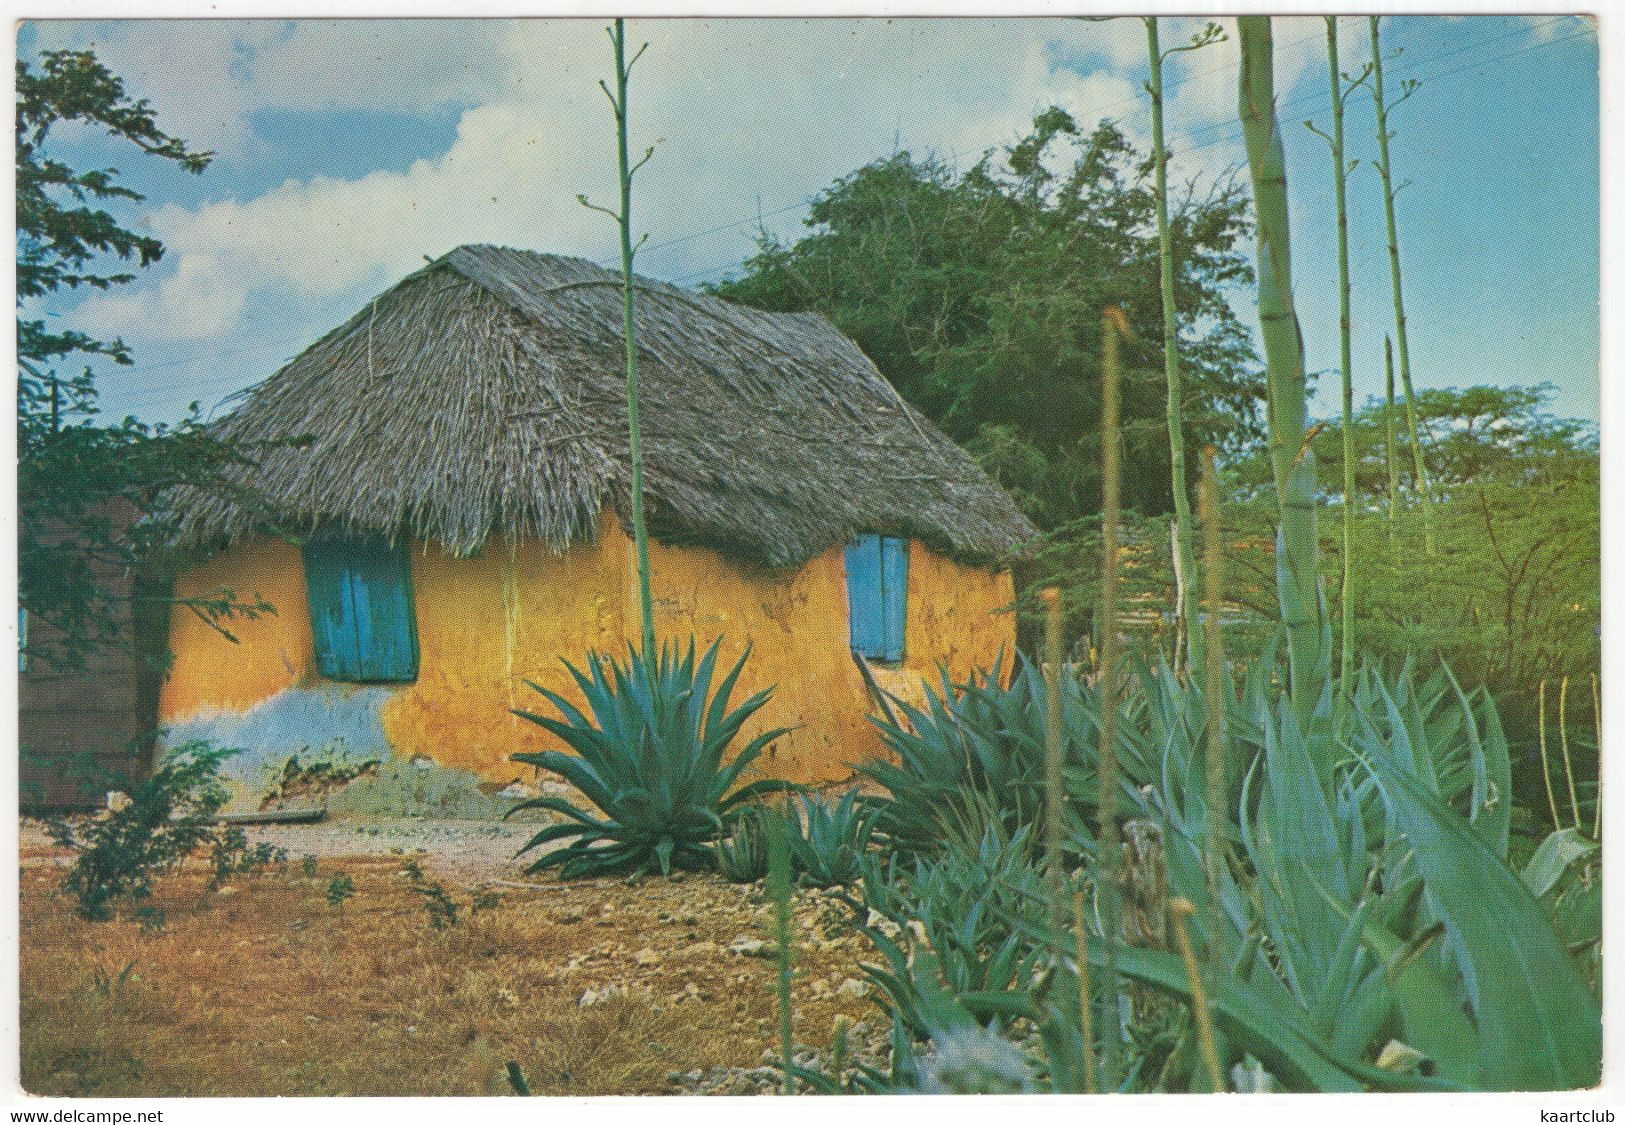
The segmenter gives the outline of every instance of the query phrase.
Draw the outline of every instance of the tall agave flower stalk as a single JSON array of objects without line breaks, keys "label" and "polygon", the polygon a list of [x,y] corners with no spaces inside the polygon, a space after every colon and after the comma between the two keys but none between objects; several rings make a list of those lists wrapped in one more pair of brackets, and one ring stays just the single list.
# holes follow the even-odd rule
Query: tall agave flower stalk
[{"label": "tall agave flower stalk", "polygon": [[1345,702],[1352,682],[1354,629],[1352,580],[1354,557],[1353,523],[1355,494],[1350,288],[1346,183],[1354,164],[1345,161],[1344,134],[1344,95],[1366,79],[1363,73],[1346,87],[1339,65],[1337,16],[1325,16],[1333,131],[1328,135],[1306,121],[1307,127],[1328,142],[1332,161],[1337,237],[1343,467],[1341,625],[1341,646],[1339,702]]},{"label": "tall agave flower stalk", "polygon": [[1270,454],[1278,505],[1277,594],[1288,643],[1291,694],[1298,708],[1311,708],[1330,669],[1323,606],[1318,582],[1315,461],[1308,438],[1302,337],[1292,298],[1286,168],[1275,110],[1273,75],[1273,45],[1269,16],[1238,17],[1241,58],[1239,107],[1254,193],[1257,230],[1259,313],[1267,367],[1267,414]]},{"label": "tall agave flower stalk", "polygon": [[1379,154],[1377,168],[1382,183],[1400,373],[1406,405],[1407,422],[1414,463],[1415,485],[1422,507],[1425,551],[1430,557],[1436,553],[1433,523],[1432,494],[1418,433],[1416,403],[1409,361],[1407,321],[1405,314],[1394,202],[1396,191],[1393,182],[1389,142],[1393,136],[1388,124],[1389,114],[1418,89],[1418,83],[1412,79],[1402,84],[1400,96],[1390,104],[1385,100],[1378,16],[1368,17],[1372,62],[1372,92],[1375,105]]},{"label": "tall agave flower stalk", "polygon": [[[1208,908],[1217,917],[1224,852],[1224,838],[1220,812],[1226,805],[1228,786],[1223,747],[1224,730],[1223,665],[1222,636],[1220,630],[1223,602],[1221,529],[1214,446],[1204,447],[1199,507],[1203,530],[1206,607],[1204,622],[1204,691],[1207,716],[1205,747],[1206,813],[1204,823],[1204,862]],[[1219,941],[1209,940],[1207,964],[1210,990],[1216,994],[1223,967],[1223,952]]]},{"label": "tall agave flower stalk", "polygon": [[1399,477],[1395,451],[1394,415],[1395,409],[1395,383],[1392,338],[1385,336],[1385,396],[1384,419],[1385,438],[1384,453],[1388,483],[1388,534],[1390,550],[1394,548],[1396,533],[1396,514],[1398,505]]},{"label": "tall agave flower stalk", "polygon": [[1594,745],[1597,756],[1597,781],[1593,798],[1594,806],[1592,839],[1596,840],[1600,839],[1600,824],[1602,805],[1602,767],[1603,762],[1598,675],[1592,672],[1591,679],[1594,729]]},{"label": "tall agave flower stalk", "polygon": [[643,654],[651,661],[656,659],[647,532],[644,515],[642,442],[638,405],[637,351],[634,324],[634,262],[636,251],[647,238],[646,233],[635,246],[632,240],[631,192],[634,175],[653,155],[650,147],[634,165],[629,158],[627,91],[631,70],[646,48],[646,44],[628,61],[625,52],[624,20],[617,18],[609,32],[614,52],[616,75],[614,92],[602,81],[599,85],[612,105],[617,127],[619,210],[613,210],[590,203],[583,194],[576,197],[585,207],[606,214],[616,221],[619,231],[623,288],[623,318],[631,473],[630,504],[638,582]]},{"label": "tall agave flower stalk", "polygon": [[1062,755],[1063,732],[1061,610],[1059,590],[1052,586],[1042,590],[1041,595],[1046,607],[1045,636],[1045,669],[1046,695],[1044,777],[1045,781],[1045,860],[1054,907],[1059,918],[1064,918],[1063,872],[1061,855],[1063,802]]},{"label": "tall agave flower stalk", "polygon": [[[1146,87],[1151,98],[1155,195],[1159,243],[1164,362],[1167,394],[1166,409],[1174,515],[1173,551],[1177,585],[1175,664],[1183,658],[1191,671],[1201,666],[1201,634],[1195,625],[1197,601],[1192,541],[1192,523],[1187,484],[1182,412],[1183,391],[1174,292],[1175,271],[1171,229],[1168,212],[1167,165],[1169,158],[1164,139],[1162,63],[1174,54],[1198,49],[1223,37],[1217,24],[1210,24],[1188,44],[1165,51],[1160,48],[1157,16],[1145,17],[1151,77]],[[1179,651],[1183,639],[1186,651]]]},{"label": "tall agave flower stalk", "polygon": [[1118,895],[1121,848],[1117,821],[1118,627],[1120,484],[1120,385],[1119,340],[1129,331],[1125,314],[1113,305],[1102,313],[1102,405],[1101,409],[1103,554],[1099,628],[1099,689],[1098,838],[1103,870],[1096,873],[1104,940],[1103,980],[1107,1018],[1103,1033],[1102,1068],[1103,1085],[1115,1091],[1120,1077],[1120,980],[1114,946],[1121,932]]}]

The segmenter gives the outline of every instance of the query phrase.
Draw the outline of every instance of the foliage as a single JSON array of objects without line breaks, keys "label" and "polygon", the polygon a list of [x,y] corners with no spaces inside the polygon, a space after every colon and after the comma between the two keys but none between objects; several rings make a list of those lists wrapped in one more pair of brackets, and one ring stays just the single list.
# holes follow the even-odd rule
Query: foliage
[{"label": "foliage", "polygon": [[251,874],[276,864],[286,865],[288,857],[286,850],[267,841],[261,841],[250,847],[242,828],[233,826],[227,828],[216,837],[211,848],[210,858],[213,874],[209,884],[210,889],[218,889],[232,874]]},{"label": "foliage", "polygon": [[[409,891],[423,896],[426,915],[432,928],[437,931],[448,930],[457,924],[459,916],[459,905],[441,882],[428,880],[417,861],[409,859],[401,864],[400,873],[409,880]],[[500,905],[500,896],[484,888],[472,892],[469,907],[470,914],[475,915]]]},{"label": "foliage", "polygon": [[[123,590],[109,579],[166,544],[170,528],[160,501],[165,489],[185,482],[256,505],[252,496],[228,480],[228,470],[244,463],[251,451],[215,439],[204,428],[197,410],[176,426],[148,426],[129,417],[114,425],[99,425],[94,371],[62,372],[58,367],[76,356],[128,365],[134,361],[123,340],[100,340],[72,328],[48,328],[46,319],[18,316],[18,403],[19,593],[31,620],[25,656],[53,667],[77,668],[95,647],[128,638],[132,615],[169,600],[163,585]],[[127,95],[122,82],[86,51],[55,51],[42,54],[38,68],[17,60],[16,163],[19,309],[64,290],[104,290],[133,280],[135,274],[102,264],[112,258],[145,267],[159,260],[164,250],[158,240],[125,227],[104,205],[139,203],[144,197],[119,182],[116,169],[76,170],[49,155],[53,128],[64,123],[87,126],[191,173],[201,173],[212,157],[159,130],[152,107]],[[272,611],[263,601],[224,591],[179,602],[212,624]]]},{"label": "foliage", "polygon": [[120,897],[138,901],[151,895],[153,877],[214,836],[210,821],[229,796],[217,778],[221,761],[237,752],[197,741],[177,748],[147,778],[131,788],[127,805],[79,825],[59,818],[46,824],[52,841],[78,854],[63,881],[62,889],[75,898],[77,912],[86,920],[103,921],[112,917],[113,905]]},{"label": "foliage", "polygon": [[338,872],[331,877],[326,889],[326,897],[328,904],[336,909],[342,922],[344,903],[355,894],[355,887],[353,879],[348,873]]},{"label": "foliage", "polygon": [[808,794],[799,799],[799,817],[791,817],[787,841],[790,860],[798,881],[804,885],[825,888],[852,883],[859,877],[860,860],[869,845],[870,823],[867,810],[858,805],[858,792],[854,787],[832,806],[824,797]]},{"label": "foliage", "polygon": [[437,931],[447,930],[456,925],[458,918],[458,905],[450,896],[443,885],[437,882],[427,882],[411,888],[413,892],[424,896],[424,905],[431,927]]},{"label": "foliage", "polygon": [[1026,825],[1009,832],[994,811],[985,805],[959,827],[946,826],[946,845],[940,854],[912,858],[864,856],[861,899],[847,899],[863,922],[857,927],[881,954],[884,964],[862,966],[888,1002],[894,1017],[915,1038],[927,1038],[939,1022],[933,1015],[933,995],[944,987],[978,1022],[1006,1026],[1009,1020],[998,1004],[1002,994],[1031,987],[1041,947],[1020,928],[1021,920],[1036,922],[1047,906],[1032,828]]},{"label": "foliage", "polygon": [[560,797],[540,797],[524,802],[507,814],[537,807],[564,815],[569,821],[542,829],[519,851],[521,855],[544,844],[568,839],[568,847],[547,852],[527,869],[531,874],[557,865],[565,878],[596,874],[711,868],[715,860],[707,843],[723,832],[723,817],[739,803],[759,793],[786,788],[782,781],[760,780],[735,789],[739,776],[784,729],[772,729],[754,737],[724,766],[724,756],[746,722],[769,701],[772,689],[764,689],[730,712],[729,699],[748,658],[749,648],[712,689],[719,639],[696,661],[692,637],[684,653],[668,644],[656,655],[629,645],[626,662],[590,652],[585,674],[565,660],[565,665],[585,697],[590,717],[560,695],[531,683],[559,712],[560,719],[515,711],[560,738],[575,754],[552,751],[514,754],[511,760],[553,771],[575,786],[604,816],[597,817]]},{"label": "foliage", "polygon": [[[1551,842],[1521,881],[1508,868],[1511,763],[1494,705],[1486,691],[1463,692],[1450,672],[1356,675],[1347,709],[1334,711],[1329,684],[1313,707],[1299,708],[1276,686],[1274,661],[1261,661],[1239,682],[1225,681],[1225,752],[1231,777],[1221,809],[1209,809],[1203,775],[1207,709],[1200,687],[1181,683],[1168,668],[1143,669],[1128,683],[1121,732],[1124,759],[1153,758],[1153,769],[1134,815],[1154,823],[1166,843],[1167,892],[1198,904],[1192,934],[1204,957],[1215,951],[1226,969],[1207,989],[1226,1073],[1291,1089],[1566,1088],[1594,1083],[1601,1053],[1593,964],[1598,928],[1594,849],[1579,840]],[[1032,857],[1021,855],[1030,825],[1011,833],[985,797],[981,848],[967,851],[963,833],[935,854],[868,859],[862,901],[851,901],[884,963],[868,967],[900,1026],[932,1038],[951,1029],[1032,1026],[1040,1080],[1055,1091],[1083,1089],[1075,930],[1061,921]],[[1174,1020],[1172,1051],[1147,1039],[1144,1026],[1129,1040],[1125,1089],[1195,1089],[1199,1078],[1189,1021]],[[1118,942],[1114,961],[1133,985],[1189,1003],[1194,976],[1169,948]],[[1200,849],[1212,815],[1231,856],[1212,900]],[[1098,892],[1101,864],[1075,841],[1083,893]],[[1091,970],[1103,967],[1106,950],[1097,915],[1084,939]],[[1094,972],[1093,1004],[1100,1005],[1101,979]]]},{"label": "foliage", "polygon": [[305,878],[312,879],[316,877],[318,870],[318,861],[315,855],[306,853],[301,860],[301,870]]},{"label": "foliage", "polygon": [[[1600,468],[1593,426],[1545,412],[1553,387],[1430,389],[1417,395],[1435,494],[1435,554],[1423,568],[1425,530],[1415,509],[1401,508],[1389,539],[1382,403],[1372,402],[1356,414],[1351,435],[1356,460],[1355,541],[1367,545],[1354,574],[1355,624],[1363,657],[1397,668],[1409,652],[1439,657],[1467,681],[1485,684],[1496,694],[1516,742],[1533,746],[1535,730],[1534,694],[1540,679],[1584,678],[1600,669]],[[1269,469],[1257,455],[1233,458],[1225,472],[1232,499],[1226,505],[1231,597],[1256,614],[1267,613],[1275,518],[1264,493]],[[1340,428],[1330,424],[1313,442],[1322,462],[1341,474]],[[1520,763],[1520,796],[1540,805],[1538,764]],[[1321,542],[1323,573],[1330,574],[1341,564],[1341,545],[1329,537]],[[1406,493],[1416,490],[1408,459],[1394,451]]]},{"label": "foliage", "polygon": [[[719,294],[760,308],[824,313],[862,348],[903,396],[969,450],[1041,528],[1052,528],[1098,507],[1099,310],[1117,303],[1140,330],[1126,345],[1125,434],[1127,505],[1149,513],[1167,511],[1171,502],[1163,372],[1158,245],[1151,163],[1109,122],[1090,130],[1053,106],[1037,116],[1028,137],[958,174],[936,157],[900,153],[845,175],[812,202],[806,236],[788,246],[765,234],[743,277],[717,287]],[[1183,414],[1196,448],[1209,439],[1229,447],[1255,436],[1259,381],[1249,339],[1224,296],[1225,287],[1251,278],[1241,248],[1250,231],[1245,197],[1233,181],[1222,180],[1172,200],[1171,235],[1180,248],[1174,287],[1176,323],[1186,375]]]}]

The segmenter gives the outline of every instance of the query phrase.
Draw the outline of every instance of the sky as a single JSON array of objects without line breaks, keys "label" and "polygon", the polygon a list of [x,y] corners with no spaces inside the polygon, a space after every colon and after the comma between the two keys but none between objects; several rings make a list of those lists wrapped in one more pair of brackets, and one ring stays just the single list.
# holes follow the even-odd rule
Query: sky
[{"label": "sky", "polygon": [[[137,364],[100,373],[104,412],[170,421],[194,401],[218,415],[231,394],[262,379],[402,277],[461,243],[489,242],[618,264],[615,224],[576,202],[614,200],[614,122],[597,82],[612,75],[610,45],[600,20],[421,20],[37,22],[20,25],[18,58],[61,47],[88,47],[157,111],[161,127],[216,157],[196,178],[78,128],[57,133],[50,154],[77,167],[114,166],[147,200],[117,213],[168,246],[163,262],[111,293],[57,297],[38,310],[66,325],[129,343]],[[1139,19],[629,20],[628,42],[649,45],[631,78],[632,145],[655,148],[634,189],[634,225],[649,236],[637,272],[694,287],[737,273],[761,226],[788,240],[803,233],[808,202],[840,177],[900,149],[969,166],[986,150],[1014,142],[1039,110],[1058,104],[1085,125],[1110,117],[1143,147],[1150,141],[1145,32]],[[1392,117],[1398,219],[1413,372],[1418,387],[1554,383],[1557,414],[1597,419],[1599,408],[1599,109],[1597,36],[1583,18],[1548,15],[1393,17],[1381,21],[1389,99],[1406,78],[1422,83]],[[1330,126],[1323,19],[1276,18],[1276,81],[1288,162],[1295,292],[1311,371],[1323,372],[1312,414],[1337,410],[1336,258],[1329,150],[1300,121]],[[1349,185],[1356,401],[1381,394],[1383,336],[1394,324],[1371,98],[1360,90],[1348,104]],[[1210,180],[1246,163],[1236,116],[1237,51],[1233,27],[1227,41],[1174,57],[1165,69],[1172,181]],[[1357,72],[1371,54],[1365,17],[1339,20],[1342,67]],[[1162,19],[1163,46],[1186,42],[1205,20]],[[1253,293],[1231,297],[1245,324],[1257,326]]]}]

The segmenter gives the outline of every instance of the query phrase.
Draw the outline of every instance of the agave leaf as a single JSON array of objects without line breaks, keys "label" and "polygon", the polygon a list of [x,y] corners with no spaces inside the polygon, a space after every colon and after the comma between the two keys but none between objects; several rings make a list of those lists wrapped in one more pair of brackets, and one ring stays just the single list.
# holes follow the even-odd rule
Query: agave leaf
[{"label": "agave leaf", "polygon": [[578,823],[566,823],[552,825],[536,833],[515,855],[522,855],[540,846],[557,840],[575,837],[599,838],[602,834],[598,825],[585,825]]},{"label": "agave leaf", "polygon": [[1382,977],[1399,1011],[1403,1040],[1431,1059],[1443,1076],[1470,1088],[1481,1088],[1483,1080],[1477,1032],[1450,985],[1434,963],[1420,956],[1420,949],[1401,941],[1375,920],[1367,916],[1360,926],[1361,937],[1383,963]]},{"label": "agave leaf", "polygon": [[529,799],[509,810],[504,815],[504,819],[521,811],[539,808],[560,813],[582,824],[597,828],[606,827],[608,823],[597,819],[563,798],[543,796]]},{"label": "agave leaf", "polygon": [[1541,843],[1521,873],[1522,880],[1536,898],[1543,896],[1553,888],[1565,872],[1578,862],[1589,859],[1600,851],[1600,844],[1588,839],[1577,829],[1570,827],[1551,832]]},{"label": "agave leaf", "polygon": [[553,751],[542,751],[512,755],[510,760],[543,768],[560,775],[603,811],[612,812],[614,801],[612,783],[601,776],[587,760]]},{"label": "agave leaf", "polygon": [[1431,900],[1460,945],[1479,1036],[1481,1066],[1485,1082],[1495,1089],[1552,1090],[1594,1086],[1599,1081],[1601,1060],[1601,1017],[1599,1008],[1529,889],[1494,856],[1478,832],[1410,775],[1380,756],[1371,758],[1373,769],[1414,852]]},{"label": "agave leaf", "polygon": [[[1366,1083],[1392,1089],[1449,1089],[1451,1084],[1382,1073],[1354,1059],[1342,1057],[1305,1025],[1295,1013],[1270,1001],[1263,992],[1232,976],[1219,980],[1214,995],[1208,998],[1210,1009],[1237,1044],[1254,1055],[1272,1071],[1302,1088],[1326,1092],[1358,1091]],[[1116,951],[1118,969],[1127,976],[1190,1002],[1189,981],[1178,957],[1158,951],[1119,946]],[[1090,965],[1104,964],[1104,944],[1092,937],[1086,940]]]}]

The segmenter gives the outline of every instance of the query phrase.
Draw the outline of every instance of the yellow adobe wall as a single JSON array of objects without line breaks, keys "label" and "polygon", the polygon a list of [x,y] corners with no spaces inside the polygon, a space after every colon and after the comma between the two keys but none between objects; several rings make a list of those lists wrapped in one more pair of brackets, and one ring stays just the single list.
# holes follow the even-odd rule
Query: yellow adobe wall
[{"label": "yellow adobe wall", "polygon": [[183,720],[207,710],[241,711],[315,675],[313,645],[300,549],[281,540],[259,539],[239,545],[177,579],[175,597],[207,597],[229,589],[241,600],[257,594],[277,610],[256,620],[232,619],[222,624],[240,643],[234,644],[186,608],[177,606],[171,614],[169,645],[174,658],[161,693],[158,719],[161,725]]},{"label": "yellow adobe wall", "polygon": [[[552,706],[522,683],[527,678],[581,702],[559,656],[578,662],[590,648],[622,652],[628,632],[636,633],[637,598],[631,541],[607,513],[599,541],[556,556],[538,543],[493,540],[479,557],[459,560],[420,545],[411,555],[420,657],[418,681],[406,686],[366,689],[326,684],[315,674],[300,554],[296,547],[266,540],[242,545],[182,578],[177,593],[198,594],[224,587],[259,592],[278,607],[277,616],[230,626],[241,642],[234,646],[186,613],[176,612],[170,638],[176,658],[159,704],[161,723],[242,713],[293,689],[315,689],[377,702],[377,720],[391,749],[403,759],[419,754],[494,782],[529,773],[508,760],[515,751],[558,747],[551,735],[509,714],[513,706],[553,714]],[[848,764],[879,751],[862,682],[849,651],[843,549],[833,547],[794,573],[743,567],[710,550],[654,545],[650,549],[657,631],[663,637],[724,639],[719,664],[730,665],[752,640],[752,655],[733,701],[772,684],[776,694],[744,736],[772,726],[794,727],[759,760],[761,774],[812,782],[848,777]],[[956,678],[991,664],[1014,640],[1014,619],[998,611],[1012,600],[1010,575],[961,566],[915,543],[911,549],[904,663],[876,670],[885,687],[913,700],[921,698],[920,681],[945,661]],[[328,711],[286,709],[304,729],[288,737],[311,742]]]}]

